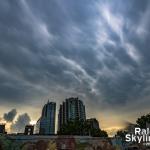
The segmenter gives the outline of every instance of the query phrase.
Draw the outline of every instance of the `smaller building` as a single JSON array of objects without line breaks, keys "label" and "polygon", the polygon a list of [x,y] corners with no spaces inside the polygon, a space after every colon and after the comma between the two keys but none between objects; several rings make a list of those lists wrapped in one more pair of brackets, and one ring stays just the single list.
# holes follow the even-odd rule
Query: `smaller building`
[{"label": "smaller building", "polygon": [[91,118],[86,120],[88,124],[89,124],[91,129],[100,129],[98,120],[95,118]]},{"label": "smaller building", "polygon": [[5,124],[0,124],[0,134],[6,134],[7,132],[5,130]]},{"label": "smaller building", "polygon": [[32,125],[26,125],[25,128],[24,134],[27,135],[33,135],[34,130],[34,126]]}]

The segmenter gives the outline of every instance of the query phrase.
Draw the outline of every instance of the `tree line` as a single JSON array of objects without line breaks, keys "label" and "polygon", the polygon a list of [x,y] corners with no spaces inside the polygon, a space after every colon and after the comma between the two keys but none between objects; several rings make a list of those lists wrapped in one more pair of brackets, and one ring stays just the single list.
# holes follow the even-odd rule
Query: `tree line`
[{"label": "tree line", "polygon": [[99,129],[91,127],[91,126],[87,121],[79,120],[75,120],[73,121],[69,121],[65,124],[62,125],[60,129],[60,131],[58,131],[58,135],[76,135],[87,136],[89,135],[95,137],[108,137],[108,135],[106,131]]}]

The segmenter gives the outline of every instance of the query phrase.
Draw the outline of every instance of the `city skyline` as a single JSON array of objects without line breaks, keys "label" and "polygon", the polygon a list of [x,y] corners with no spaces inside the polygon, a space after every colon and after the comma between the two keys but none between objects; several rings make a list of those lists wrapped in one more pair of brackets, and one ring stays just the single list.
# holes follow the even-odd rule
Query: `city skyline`
[{"label": "city skyline", "polygon": [[[8,112],[3,114],[3,117],[0,118],[0,123],[5,124],[6,128],[6,132],[9,134],[14,133],[23,133],[26,125],[34,125],[34,133],[39,134],[48,134],[49,131],[46,132],[40,131],[40,121],[42,117],[43,115],[44,117],[45,112],[49,113],[46,109],[46,105],[53,104],[55,104],[56,105],[54,109],[55,113],[54,112],[55,116],[54,123],[55,124],[54,128],[54,133],[50,133],[53,134],[57,134],[57,133],[59,130],[59,115],[61,106],[65,104],[69,100],[74,101],[78,101],[82,104],[79,104],[83,107],[81,120],[88,120],[86,121],[93,119],[97,119],[96,116],[89,116],[85,114],[88,114],[89,112],[85,110],[86,105],[83,104],[84,101],[82,101],[77,97],[67,97],[69,98],[65,98],[65,102],[63,99],[62,103],[58,104],[57,103],[56,101],[49,99],[47,101],[43,106],[40,106],[40,113],[37,117],[37,120],[32,120],[28,114],[29,113],[23,112],[22,114],[18,114],[18,112],[16,109],[12,109]],[[117,128],[114,130],[106,130],[110,136],[114,136],[114,135],[119,129],[123,129],[124,127],[128,125],[129,124],[124,124],[126,125],[121,128]],[[45,128],[47,125],[47,127],[49,126],[48,123],[50,123],[48,120],[44,123]],[[68,119],[66,118],[65,124],[66,123],[70,120],[70,122],[73,118]],[[98,123],[100,124],[100,122],[98,119]],[[50,115],[51,117],[51,114],[47,115],[49,116]],[[103,124],[100,125],[103,127]],[[76,118],[74,115],[74,119]],[[71,116],[74,114],[70,113],[72,114]],[[100,128],[103,129],[105,128]],[[32,110],[34,110],[33,108]],[[38,126],[38,130],[37,128]]]},{"label": "city skyline", "polygon": [[[14,120],[18,112],[14,113],[15,110],[13,108],[9,113],[5,114],[4,115],[4,120],[7,122],[0,123],[0,127],[1,132],[0,133],[7,134],[15,134],[34,135],[32,134],[39,135],[59,135],[62,130],[63,126],[68,124],[68,123],[72,122],[76,123],[76,121],[81,123],[87,123],[88,127],[89,125],[89,130],[92,129],[100,130],[100,126],[98,121],[94,116],[90,118],[86,118],[86,109],[84,104],[82,100],[81,100],[77,97],[68,97],[70,98],[66,98],[59,106],[58,105],[59,109],[57,114],[56,107],[56,102],[48,100],[47,103],[45,103],[41,109],[41,116],[39,116],[39,118],[33,125],[30,120],[29,120],[25,122],[22,120],[21,124],[15,132],[10,132],[7,127],[6,129],[5,126],[9,123],[11,123],[10,128],[13,128],[14,124]],[[82,134],[90,134],[88,133],[84,131]],[[58,114],[57,116],[55,115]]]},{"label": "city skyline", "polygon": [[[95,0],[91,1],[83,0],[79,2],[72,0],[45,0],[44,2],[40,0],[24,0],[5,0],[0,2],[0,111],[0,123],[7,120],[9,131],[15,131],[21,126],[21,122],[28,122],[35,123],[41,114],[41,107],[46,103],[48,98],[55,100],[58,106],[68,97],[78,97],[83,101],[87,111],[87,118],[96,117],[100,123],[102,129],[113,132],[129,124],[135,122],[135,118],[149,112],[150,102],[150,48],[150,0],[126,0],[126,3],[122,0]],[[10,126],[13,120],[12,126]]]}]

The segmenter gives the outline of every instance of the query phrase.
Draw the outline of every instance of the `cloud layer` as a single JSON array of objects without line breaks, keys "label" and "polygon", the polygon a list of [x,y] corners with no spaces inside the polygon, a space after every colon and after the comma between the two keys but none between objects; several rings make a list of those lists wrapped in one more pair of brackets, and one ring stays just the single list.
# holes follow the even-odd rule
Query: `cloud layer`
[{"label": "cloud layer", "polygon": [[0,2],[0,92],[0,100],[1,104],[38,104],[44,97],[51,97],[57,100],[57,102],[63,101],[65,97],[72,96],[78,96],[83,99],[89,109],[92,104],[97,112],[101,109],[109,108],[116,112],[125,107],[128,112],[133,114],[133,108],[129,107],[132,105],[137,105],[137,109],[143,101],[141,112],[150,105],[149,99],[150,87],[150,51],[150,2],[147,0],[143,1],[139,0],[126,0],[126,3],[122,0],[91,1],[83,0],[79,2],[72,0],[45,0],[44,2],[40,0],[25,0],[15,1],[6,0]]},{"label": "cloud layer", "polygon": [[7,113],[4,113],[3,118],[5,121],[9,122],[13,122],[14,119],[17,114],[17,113],[16,109],[13,109]]},{"label": "cloud layer", "polygon": [[26,113],[19,115],[17,119],[14,123],[11,124],[11,128],[10,126],[12,132],[20,133],[24,133],[25,127],[27,125],[29,125],[31,120],[29,115]]}]

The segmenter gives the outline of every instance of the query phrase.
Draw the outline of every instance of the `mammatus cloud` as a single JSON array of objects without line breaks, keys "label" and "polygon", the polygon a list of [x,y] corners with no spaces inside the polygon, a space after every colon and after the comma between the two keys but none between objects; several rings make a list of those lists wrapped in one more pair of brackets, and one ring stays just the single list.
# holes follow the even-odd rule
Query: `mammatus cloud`
[{"label": "mammatus cloud", "polygon": [[4,113],[3,118],[5,121],[9,122],[13,122],[14,119],[17,114],[17,113],[16,109],[13,109],[7,113]]},{"label": "mammatus cloud", "polygon": [[[111,109],[114,111],[123,111],[132,115],[135,111],[132,106],[138,107],[143,112],[150,104],[149,100],[150,96],[150,51],[150,19],[150,2],[147,0],[126,0],[126,3],[122,0],[91,1],[83,0],[79,2],[72,0],[67,1],[65,0],[46,0],[43,2],[40,0],[28,0],[12,1],[6,0],[0,2],[0,84],[0,100],[1,104],[6,105],[18,104],[23,105],[41,105],[40,101],[46,97],[51,97],[58,102],[63,101],[65,97],[74,96],[79,96],[90,110],[91,104],[96,112]],[[142,102],[142,108],[140,104]]]},{"label": "mammatus cloud", "polygon": [[11,129],[12,132],[23,133],[26,125],[30,124],[31,118],[30,120],[30,116],[26,113],[19,115],[17,119],[13,124],[12,122]]}]

